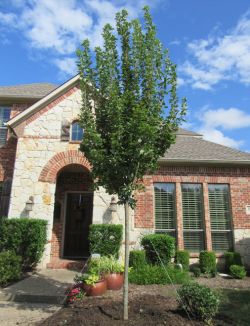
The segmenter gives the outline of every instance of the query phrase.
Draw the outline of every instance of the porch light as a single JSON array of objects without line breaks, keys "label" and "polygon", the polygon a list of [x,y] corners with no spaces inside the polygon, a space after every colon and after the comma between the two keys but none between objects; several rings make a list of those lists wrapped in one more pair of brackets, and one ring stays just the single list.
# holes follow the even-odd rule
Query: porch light
[{"label": "porch light", "polygon": [[117,203],[115,198],[114,195],[111,199],[110,205],[109,208],[110,211],[115,212],[117,211]]},{"label": "porch light", "polygon": [[33,196],[30,196],[25,205],[25,210],[29,212],[32,211],[34,203],[34,199]]}]

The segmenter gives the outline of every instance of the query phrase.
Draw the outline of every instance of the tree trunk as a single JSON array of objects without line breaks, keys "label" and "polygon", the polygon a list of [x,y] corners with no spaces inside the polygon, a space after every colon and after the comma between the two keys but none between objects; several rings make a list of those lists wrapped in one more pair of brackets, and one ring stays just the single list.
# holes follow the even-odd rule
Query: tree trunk
[{"label": "tree trunk", "polygon": [[123,296],[123,305],[124,311],[123,318],[124,320],[128,320],[128,279],[129,259],[129,225],[130,215],[128,202],[126,202],[125,205],[125,263],[124,277]]}]

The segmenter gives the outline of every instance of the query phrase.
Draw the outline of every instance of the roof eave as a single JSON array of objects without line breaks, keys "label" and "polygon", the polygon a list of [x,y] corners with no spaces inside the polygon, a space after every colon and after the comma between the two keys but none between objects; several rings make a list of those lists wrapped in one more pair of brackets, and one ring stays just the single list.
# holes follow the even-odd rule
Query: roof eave
[{"label": "roof eave", "polygon": [[41,107],[45,106],[55,98],[58,97],[72,87],[77,83],[79,79],[79,75],[77,75],[72,78],[46,95],[27,109],[13,118],[9,121],[8,120],[7,126],[14,128],[15,127],[22,122],[28,118],[33,114],[38,111]]},{"label": "roof eave", "polygon": [[225,165],[249,165],[250,167],[250,157],[249,160],[218,160],[214,159],[210,160],[203,160],[205,159],[198,160],[180,159],[166,159],[162,158],[158,160],[159,163],[170,164],[176,163],[179,164],[183,165],[184,164],[208,164]]}]

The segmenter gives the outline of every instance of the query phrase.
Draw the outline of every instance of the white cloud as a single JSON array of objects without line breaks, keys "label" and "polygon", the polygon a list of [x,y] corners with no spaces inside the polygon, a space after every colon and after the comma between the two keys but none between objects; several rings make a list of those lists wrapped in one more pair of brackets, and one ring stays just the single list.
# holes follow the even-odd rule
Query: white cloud
[{"label": "white cloud", "polygon": [[237,108],[228,108],[230,109],[218,108],[220,109],[212,110],[205,110],[202,115],[200,119],[203,123],[205,125],[210,128],[213,127],[220,127],[226,130],[229,130],[241,128],[250,127],[250,115],[243,111]]},{"label": "white cloud", "polygon": [[201,125],[198,132],[204,135],[204,139],[227,146],[235,148],[240,148],[244,144],[244,140],[236,140],[232,138],[225,135],[225,131],[238,129],[250,127],[250,115],[243,111],[237,108],[232,108],[226,109],[222,108],[211,110],[213,109],[204,108],[199,115],[198,118],[201,123]]},{"label": "white cloud", "polygon": [[[12,8],[14,8],[13,12],[0,12],[0,27],[8,27],[8,33],[12,30],[18,30],[24,35],[27,41],[27,46],[38,51],[50,51],[50,56],[55,57],[51,60],[65,73],[71,73],[73,65],[72,59],[67,58],[73,54],[84,38],[89,38],[93,47],[101,45],[102,41],[101,35],[104,24],[109,23],[114,24],[114,18],[116,13],[123,8],[127,8],[132,19],[142,13],[142,8],[145,4],[149,4],[150,0],[141,0],[137,1],[129,0],[115,0],[111,1],[99,0],[42,0],[11,0]],[[62,55],[67,57],[61,60]],[[155,6],[160,0],[154,2]]]},{"label": "white cloud", "polygon": [[68,75],[75,75],[77,72],[76,63],[74,58],[66,57],[65,58],[57,59],[54,60],[54,62],[61,72],[67,76]]},{"label": "white cloud", "polygon": [[221,81],[226,80],[236,80],[246,85],[250,85],[250,10],[245,15],[241,17],[234,29],[229,32],[222,37],[207,37],[209,38],[194,41],[188,44],[188,49],[192,57],[191,61],[186,61],[180,68],[180,72],[187,76],[187,81],[191,84],[193,88],[208,90]]},{"label": "white cloud", "polygon": [[222,131],[219,130],[215,128],[201,128],[197,131],[204,136],[203,137],[203,138],[209,141],[213,142],[226,146],[239,149],[244,143],[242,140],[238,141],[232,138],[225,136]]}]

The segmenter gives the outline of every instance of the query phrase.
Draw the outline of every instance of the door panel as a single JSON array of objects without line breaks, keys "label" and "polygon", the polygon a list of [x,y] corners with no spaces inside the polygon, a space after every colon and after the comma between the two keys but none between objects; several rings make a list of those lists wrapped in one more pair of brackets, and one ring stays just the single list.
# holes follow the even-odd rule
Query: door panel
[{"label": "door panel", "polygon": [[64,251],[64,257],[70,258],[78,258],[85,257],[89,255],[89,241],[88,243],[89,226],[92,222],[93,200],[93,193],[68,193],[67,196],[66,219],[65,228]]}]

